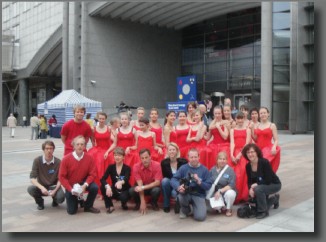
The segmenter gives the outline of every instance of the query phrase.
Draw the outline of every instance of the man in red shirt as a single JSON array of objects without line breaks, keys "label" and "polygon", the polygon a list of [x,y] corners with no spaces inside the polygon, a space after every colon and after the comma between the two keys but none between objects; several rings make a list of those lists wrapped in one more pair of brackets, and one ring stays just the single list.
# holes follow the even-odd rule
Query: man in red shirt
[{"label": "man in red shirt", "polygon": [[[89,140],[92,135],[92,131],[89,125],[86,121],[82,120],[86,112],[86,108],[80,105],[76,105],[74,108],[74,119],[72,119],[68,121],[62,126],[61,133],[61,139],[64,144],[64,155],[66,155],[72,152],[73,151],[72,140],[79,135],[81,135],[85,138],[86,144],[87,144]],[[86,153],[86,146],[85,144],[85,150],[84,150]]]},{"label": "man in red shirt", "polygon": [[[88,195],[86,200],[84,204],[84,212],[100,213],[100,210],[93,207],[94,201],[98,192],[98,187],[94,181],[94,179],[97,175],[97,171],[94,162],[93,157],[84,152],[86,144],[84,136],[77,136],[73,141],[74,151],[63,158],[60,166],[59,175],[59,179],[62,185],[66,189],[65,194],[67,206],[67,210],[68,214],[72,215],[77,213],[78,207],[78,199],[83,199],[82,197],[86,190],[88,191]],[[81,185],[82,192],[79,193],[73,189],[75,184]]]},{"label": "man in red shirt", "polygon": [[145,214],[147,210],[147,205],[145,199],[145,195],[151,195],[151,203],[153,210],[158,211],[159,209],[157,202],[160,195],[160,185],[162,178],[162,173],[160,163],[155,161],[151,160],[150,151],[147,149],[142,149],[139,153],[141,161],[133,166],[133,175],[136,181],[136,186],[132,187],[129,191],[130,195],[134,200],[136,204],[134,210],[140,210],[140,214]]}]

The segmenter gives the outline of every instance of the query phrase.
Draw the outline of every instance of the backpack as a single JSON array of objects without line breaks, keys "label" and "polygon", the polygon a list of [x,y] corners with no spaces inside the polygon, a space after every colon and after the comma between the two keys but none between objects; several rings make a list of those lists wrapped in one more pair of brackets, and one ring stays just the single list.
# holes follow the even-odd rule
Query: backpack
[{"label": "backpack", "polygon": [[237,216],[240,218],[251,218],[256,217],[256,206],[252,204],[248,203],[246,203],[246,204],[239,208],[238,208],[237,212]]}]

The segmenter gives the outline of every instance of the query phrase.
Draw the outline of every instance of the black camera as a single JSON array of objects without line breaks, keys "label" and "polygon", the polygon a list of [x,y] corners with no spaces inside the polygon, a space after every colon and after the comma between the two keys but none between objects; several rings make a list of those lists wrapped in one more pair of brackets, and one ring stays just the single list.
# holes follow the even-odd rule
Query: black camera
[{"label": "black camera", "polygon": [[180,179],[180,185],[184,185],[185,192],[188,193],[194,191],[194,187],[193,187],[189,185],[193,182],[195,182],[194,175],[193,173],[187,173],[189,174],[185,177]]}]

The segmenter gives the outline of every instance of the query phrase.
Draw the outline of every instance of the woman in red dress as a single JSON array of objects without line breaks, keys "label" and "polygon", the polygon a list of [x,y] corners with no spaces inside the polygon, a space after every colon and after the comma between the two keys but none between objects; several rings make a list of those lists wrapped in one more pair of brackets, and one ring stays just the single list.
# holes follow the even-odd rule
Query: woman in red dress
[{"label": "woman in red dress", "polygon": [[[111,138],[111,132],[110,128],[106,125],[107,115],[103,112],[99,112],[98,115],[98,119],[99,123],[94,129],[93,139],[94,141],[94,146],[88,150],[88,154],[92,156],[94,158],[95,164],[97,168],[97,178],[95,179],[95,183],[100,187],[101,185],[100,180],[105,172],[107,167],[109,164],[109,160],[105,157],[104,156],[107,150],[108,150],[112,143]],[[99,188],[99,192],[100,194],[100,190]]]},{"label": "woman in red dress", "polygon": [[251,134],[251,143],[255,143],[253,138],[254,132],[251,131],[255,129],[259,126],[260,122],[259,121],[259,110],[256,108],[252,108],[250,111],[250,116],[251,118],[249,126]]},{"label": "woman in red dress", "polygon": [[140,130],[139,121],[143,116],[144,118],[145,113],[145,109],[142,107],[138,107],[137,110],[137,120],[132,120],[131,122],[131,126],[135,128],[136,130]]},{"label": "woman in red dress", "polygon": [[232,117],[231,112],[231,106],[229,105],[224,105],[223,108],[223,117],[224,123],[230,132],[231,128],[234,128],[235,126],[235,122]]},{"label": "woman in red dress", "polygon": [[190,127],[187,138],[188,146],[188,150],[192,148],[194,148],[198,149],[200,157],[200,163],[204,165],[209,169],[208,165],[209,166],[211,159],[213,159],[213,154],[212,150],[208,147],[206,145],[206,141],[204,137],[206,133],[206,126],[202,121],[202,116],[200,110],[196,110],[194,114],[194,118],[195,124],[191,126]]},{"label": "woman in red dress", "polygon": [[156,144],[162,149],[164,154],[165,154],[166,148],[165,150],[165,145],[163,141],[163,130],[162,126],[158,121],[159,114],[157,109],[156,108],[152,108],[150,111],[150,131],[154,132],[156,136]]},{"label": "woman in red dress", "polygon": [[[280,153],[281,149],[278,145],[278,137],[277,128],[275,124],[269,121],[269,110],[265,107],[261,107],[259,110],[260,123],[256,129],[252,128],[253,138],[258,147],[262,150],[263,156],[265,159],[269,160],[273,171],[276,173],[278,169],[280,162]],[[273,139],[273,144],[272,142]]]},{"label": "woman in red dress", "polygon": [[207,144],[208,146],[212,151],[212,158],[209,162],[208,167],[208,169],[210,169],[215,165],[216,165],[217,156],[220,151],[225,151],[228,156],[228,162],[230,159],[230,154],[229,131],[226,126],[226,122],[222,119],[222,107],[220,106],[215,106],[213,110],[214,119],[212,121],[209,126],[209,130],[207,134],[206,139],[208,140]]},{"label": "woman in red dress", "polygon": [[164,123],[164,128],[163,130],[164,140],[167,148],[171,142],[176,143],[177,141],[177,134],[174,125],[175,119],[176,121],[176,116],[175,111],[170,111],[166,113],[166,115]]},{"label": "woman in red dress", "polygon": [[[139,151],[145,148],[149,149],[151,153],[151,156],[152,160],[160,162],[160,161],[164,159],[164,155],[162,150],[156,143],[156,137],[155,133],[149,130],[149,120],[144,117],[139,120],[140,130],[136,132],[136,141],[135,146],[129,148],[132,150],[137,150],[138,154],[140,152]],[[140,159],[138,155],[138,162],[140,162]]]},{"label": "woman in red dress", "polygon": [[241,105],[240,107],[240,111],[242,112],[244,116],[243,120],[244,124],[245,127],[249,127],[250,123],[249,119],[248,118],[249,110],[248,106],[244,105]]},{"label": "woman in red dress", "polygon": [[189,132],[190,127],[187,123],[187,115],[185,111],[179,111],[178,114],[178,123],[175,128],[176,135],[177,137],[176,142],[180,150],[180,157],[185,158],[187,158],[187,153],[189,144],[186,140]]},{"label": "woman in red dress", "polygon": [[136,130],[132,127],[130,126],[130,122],[129,115],[126,113],[121,113],[120,116],[121,123],[121,127],[116,130],[115,133],[115,138],[112,144],[109,149],[108,149],[104,155],[104,158],[108,157],[108,158],[111,162],[109,163],[114,163],[114,159],[112,151],[117,147],[121,147],[125,150],[125,154],[124,163],[132,168],[133,165],[137,159],[137,153],[133,151],[129,148],[134,146],[135,144],[135,136]]},{"label": "woman in red dress", "polygon": [[187,107],[187,124],[190,125],[194,125],[195,123],[194,118],[194,114],[197,108],[197,106],[196,102],[190,101],[192,102],[188,102],[186,109]]},{"label": "woman in red dress", "polygon": [[245,126],[244,120],[245,120],[244,115],[240,110],[236,116],[236,127],[230,130],[230,148],[231,162],[229,162],[229,166],[232,167],[236,175],[236,188],[238,193],[236,198],[235,203],[239,203],[241,201],[247,201],[249,196],[247,184],[246,168],[247,160],[243,157],[241,152],[245,145],[249,144],[251,140],[251,133],[249,128]]},{"label": "woman in red dress", "polygon": [[110,127],[112,131],[113,131],[115,132],[111,132],[111,141],[113,142],[115,138],[116,132],[117,129],[121,126],[121,122],[120,117],[116,116],[114,117],[110,120]]}]

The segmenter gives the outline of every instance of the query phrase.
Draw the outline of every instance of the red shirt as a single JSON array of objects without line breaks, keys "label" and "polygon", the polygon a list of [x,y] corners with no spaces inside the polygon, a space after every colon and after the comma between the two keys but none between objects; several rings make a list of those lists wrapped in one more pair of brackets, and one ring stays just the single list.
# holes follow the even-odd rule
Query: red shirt
[{"label": "red shirt", "polygon": [[149,184],[157,180],[161,181],[162,179],[162,174],[161,167],[160,163],[157,162],[152,160],[148,167],[146,169],[144,166],[142,162],[138,162],[138,163],[134,165],[133,170],[133,174],[136,181],[141,180],[142,180],[144,186],[145,185]]},{"label": "red shirt", "polygon": [[[73,151],[73,147],[71,144],[72,140],[79,135],[80,135],[84,136],[87,145],[87,143],[92,134],[92,131],[89,124],[85,121],[84,120],[80,123],[76,123],[73,118],[72,120],[67,121],[62,127],[61,132],[60,134],[66,137],[65,145],[64,150],[64,155],[66,155],[72,152]],[[85,153],[86,151],[86,146],[85,148]]]},{"label": "red shirt", "polygon": [[84,152],[84,157],[79,161],[75,159],[71,152],[62,159],[59,171],[59,179],[62,185],[69,193],[72,189],[73,185],[77,183],[81,183],[85,182],[89,184],[92,183],[97,176],[97,170],[92,156],[91,156]]}]

